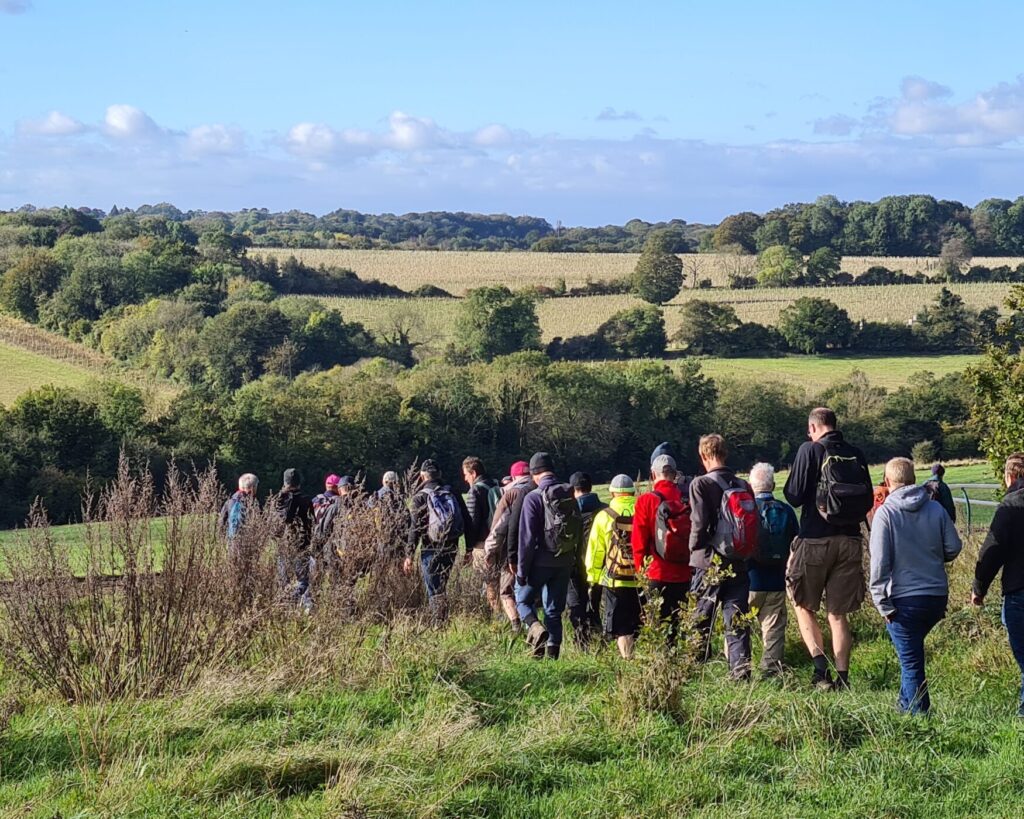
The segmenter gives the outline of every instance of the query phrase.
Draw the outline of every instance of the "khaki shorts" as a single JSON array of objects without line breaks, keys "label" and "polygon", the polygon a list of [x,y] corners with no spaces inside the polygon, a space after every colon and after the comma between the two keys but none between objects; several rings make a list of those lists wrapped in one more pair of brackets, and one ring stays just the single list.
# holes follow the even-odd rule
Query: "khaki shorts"
[{"label": "khaki shorts", "polygon": [[504,563],[499,569],[491,565],[482,546],[478,546],[472,550],[472,566],[481,576],[488,587],[494,588],[500,596],[514,600],[515,596],[514,588],[515,578]]},{"label": "khaki shorts", "polygon": [[863,570],[863,542],[861,536],[834,536],[823,538],[795,538],[786,571],[786,583],[789,596],[796,606],[813,611],[819,610],[824,592],[827,613],[835,615],[848,614],[860,608],[865,597],[865,580]]}]

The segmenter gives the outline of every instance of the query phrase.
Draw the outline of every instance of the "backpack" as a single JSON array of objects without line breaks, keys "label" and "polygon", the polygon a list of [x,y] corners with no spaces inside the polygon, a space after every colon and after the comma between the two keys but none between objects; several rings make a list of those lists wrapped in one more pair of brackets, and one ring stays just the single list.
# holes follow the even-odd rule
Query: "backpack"
[{"label": "backpack", "polygon": [[635,565],[631,541],[633,525],[633,516],[620,514],[616,512],[609,507],[604,510],[613,521],[610,544],[605,557],[604,568],[604,576],[613,582],[636,581]]},{"label": "backpack", "polygon": [[756,555],[761,519],[753,493],[747,484],[731,485],[718,473],[712,476],[723,493],[715,530],[712,539],[712,547],[726,560],[746,560]]},{"label": "backpack", "polygon": [[334,496],[323,493],[316,496],[312,499],[314,524],[319,524],[323,518],[334,499]]},{"label": "backpack", "polygon": [[464,534],[464,520],[457,500],[449,487],[439,487],[426,490],[428,517],[427,537],[434,545],[444,545],[456,540]]},{"label": "backpack", "polygon": [[570,488],[567,484],[553,484],[538,490],[541,496],[544,515],[543,545],[546,550],[554,556],[559,558],[576,554],[582,542],[583,526],[582,514]]},{"label": "backpack", "polygon": [[756,559],[759,564],[769,566],[778,566],[786,563],[789,557],[791,541],[789,536],[791,517],[791,513],[786,505],[775,499],[769,499],[760,507],[760,526],[757,555]]},{"label": "backpack", "polygon": [[844,444],[823,444],[826,453],[821,466],[816,495],[816,508],[826,522],[838,525],[855,525],[863,521],[873,505],[874,495],[868,473],[852,448]]},{"label": "backpack", "polygon": [[689,540],[691,527],[689,510],[686,504],[681,501],[670,500],[655,490],[651,492],[661,500],[655,514],[655,551],[659,558],[669,563],[688,564],[690,559]]},{"label": "backpack", "polygon": [[227,536],[231,538],[235,537],[243,525],[246,517],[245,498],[236,494],[232,497],[229,508],[227,520]]}]

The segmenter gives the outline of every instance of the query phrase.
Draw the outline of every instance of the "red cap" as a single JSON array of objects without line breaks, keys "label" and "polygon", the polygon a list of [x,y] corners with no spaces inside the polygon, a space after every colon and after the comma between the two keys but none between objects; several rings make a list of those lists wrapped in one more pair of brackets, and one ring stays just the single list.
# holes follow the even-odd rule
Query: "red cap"
[{"label": "red cap", "polygon": [[525,476],[529,474],[529,464],[525,461],[517,461],[510,467],[510,475],[514,478]]},{"label": "red cap", "polygon": [[340,482],[340,477],[335,474],[331,474],[326,478],[325,485],[330,486],[337,486]]}]

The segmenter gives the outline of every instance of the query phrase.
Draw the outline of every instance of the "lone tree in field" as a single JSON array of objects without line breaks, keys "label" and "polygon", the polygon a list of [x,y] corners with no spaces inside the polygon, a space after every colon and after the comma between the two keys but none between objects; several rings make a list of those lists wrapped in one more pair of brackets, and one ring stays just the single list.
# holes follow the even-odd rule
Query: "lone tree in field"
[{"label": "lone tree in field", "polygon": [[774,245],[762,251],[758,258],[758,270],[757,277],[759,285],[765,287],[784,287],[793,285],[800,276],[803,265],[803,258],[799,251],[793,247],[782,245]]},{"label": "lone tree in field", "polygon": [[830,248],[819,248],[809,255],[806,266],[805,284],[813,286],[822,286],[832,284],[841,267],[841,257],[836,251]]},{"label": "lone tree in field", "polygon": [[597,333],[611,357],[626,359],[650,357],[654,358],[663,356],[667,345],[667,339],[663,311],[650,304],[620,311],[614,314],[599,327]]},{"label": "lone tree in field", "polygon": [[829,300],[818,298],[805,297],[797,300],[790,306],[781,311],[778,326],[779,331],[789,346],[798,351],[809,354],[832,349],[838,349],[848,345],[853,337],[853,325],[846,311]]},{"label": "lone tree in field", "polygon": [[513,293],[509,288],[502,286],[481,287],[468,292],[461,305],[456,326],[455,341],[456,347],[471,359],[489,361],[495,357],[520,351],[540,348],[540,327],[533,297],[526,293]]},{"label": "lone tree in field", "polygon": [[659,305],[669,301],[679,293],[683,283],[682,262],[668,247],[662,237],[652,235],[645,244],[632,276],[632,292],[640,298],[653,304]]}]

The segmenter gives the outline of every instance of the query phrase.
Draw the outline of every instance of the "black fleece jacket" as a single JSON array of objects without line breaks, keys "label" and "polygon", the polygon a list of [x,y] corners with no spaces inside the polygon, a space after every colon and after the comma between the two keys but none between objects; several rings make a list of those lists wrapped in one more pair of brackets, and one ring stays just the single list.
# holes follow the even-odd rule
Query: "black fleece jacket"
[{"label": "black fleece jacket", "polygon": [[997,574],[1002,570],[1002,590],[1004,595],[1024,590],[1024,478],[1013,483],[995,513],[989,531],[981,548],[976,566],[973,592],[980,597],[984,597]]}]

